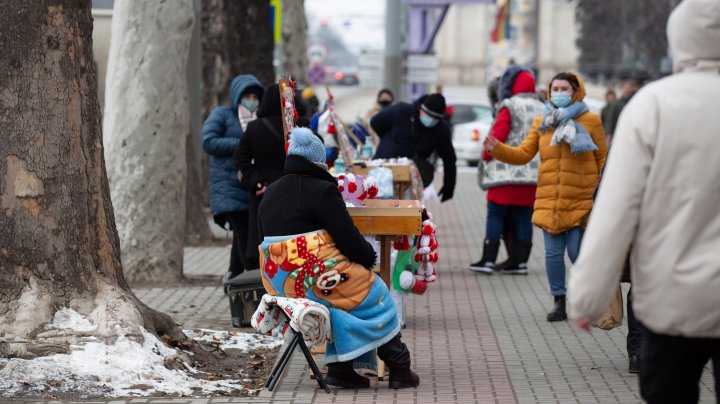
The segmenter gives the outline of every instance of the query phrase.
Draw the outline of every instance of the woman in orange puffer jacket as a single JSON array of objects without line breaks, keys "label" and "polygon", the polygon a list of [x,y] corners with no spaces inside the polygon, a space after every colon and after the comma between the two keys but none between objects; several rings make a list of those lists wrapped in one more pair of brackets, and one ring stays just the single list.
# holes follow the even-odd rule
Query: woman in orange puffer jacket
[{"label": "woman in orange puffer jacket", "polygon": [[487,137],[484,143],[485,147],[495,159],[512,164],[527,164],[539,151],[540,163],[532,223],[543,230],[546,255],[546,269],[551,293],[554,297],[554,307],[547,317],[547,321],[559,321],[567,319],[565,300],[566,293],[564,256],[566,250],[572,262],[577,258],[583,233],[593,202],[593,193],[598,184],[607,153],[607,146],[601,120],[598,115],[590,112],[583,101],[586,93],[582,80],[577,74],[564,72],[558,74],[551,80],[548,91],[550,101],[546,103],[544,115],[535,120],[525,140],[517,147],[509,147],[491,136]]}]

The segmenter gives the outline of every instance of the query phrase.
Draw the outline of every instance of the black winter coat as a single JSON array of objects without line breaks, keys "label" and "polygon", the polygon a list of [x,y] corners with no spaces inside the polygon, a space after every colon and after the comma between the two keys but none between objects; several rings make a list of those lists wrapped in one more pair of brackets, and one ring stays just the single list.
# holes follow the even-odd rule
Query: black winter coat
[{"label": "black winter coat", "polygon": [[248,239],[246,255],[250,257],[258,257],[257,246],[261,243],[257,231],[257,212],[262,196],[256,196],[255,191],[259,190],[258,185],[268,185],[280,178],[283,174],[285,154],[279,90],[277,84],[272,84],[267,87],[261,104],[257,114],[258,119],[250,122],[233,155],[233,166],[242,173],[241,182],[249,192],[249,220]]},{"label": "black winter coat", "polygon": [[435,152],[443,160],[444,174],[444,188],[452,195],[456,182],[456,157],[448,124],[445,120],[440,120],[435,126],[426,127],[419,122],[419,107],[427,97],[426,95],[421,97],[412,104],[400,102],[377,113],[371,120],[371,126],[382,139],[374,158],[381,158],[407,157],[414,160],[420,170],[423,163]]},{"label": "black winter coat", "polygon": [[268,188],[260,205],[259,214],[259,231],[261,240],[266,236],[282,236],[305,233],[324,229],[328,231],[341,253],[351,260],[369,269],[375,265],[376,254],[373,248],[363,237],[355,226],[348,212],[334,177],[321,167],[300,156],[288,155],[285,164],[285,176],[275,182]]}]

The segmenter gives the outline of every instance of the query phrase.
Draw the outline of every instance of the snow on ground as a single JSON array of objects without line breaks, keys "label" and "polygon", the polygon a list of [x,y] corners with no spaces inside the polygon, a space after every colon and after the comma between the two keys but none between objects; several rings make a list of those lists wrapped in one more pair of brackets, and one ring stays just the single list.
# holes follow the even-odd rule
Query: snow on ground
[{"label": "snow on ground", "polygon": [[[28,360],[0,358],[0,396],[16,396],[19,392],[43,395],[52,392],[79,393],[85,397],[101,396],[105,397],[208,394],[225,392],[244,388],[240,380],[200,380],[189,376],[184,372],[169,369],[164,366],[164,360],[177,354],[176,350],[168,347],[153,335],[141,328],[144,339],[143,344],[128,340],[119,328],[118,337],[114,344],[110,345],[93,338],[81,345],[73,346],[71,354],[60,354]],[[211,330],[184,331],[192,339],[200,341],[214,341],[222,349],[234,348],[244,351],[261,348],[273,348],[284,343],[282,339],[253,334]],[[51,328],[91,332],[97,327],[75,311],[65,308],[56,313]],[[185,363],[188,372],[195,373],[201,372]]]}]

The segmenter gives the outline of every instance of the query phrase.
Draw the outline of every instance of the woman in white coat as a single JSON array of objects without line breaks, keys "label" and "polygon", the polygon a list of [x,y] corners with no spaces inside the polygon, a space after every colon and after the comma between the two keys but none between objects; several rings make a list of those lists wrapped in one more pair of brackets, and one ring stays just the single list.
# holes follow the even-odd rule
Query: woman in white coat
[{"label": "woman in white coat", "polygon": [[589,325],[604,312],[617,288],[628,248],[632,244],[631,267],[635,314],[645,327],[640,356],[640,384],[642,397],[649,403],[691,403],[699,400],[699,380],[708,361],[714,360],[716,386],[720,386],[720,195],[720,117],[717,100],[720,90],[720,0],[684,0],[671,14],[667,28],[675,74],[646,86],[637,93],[622,112],[602,182],[583,242],[580,255],[570,276],[570,313],[578,326],[589,331]]}]

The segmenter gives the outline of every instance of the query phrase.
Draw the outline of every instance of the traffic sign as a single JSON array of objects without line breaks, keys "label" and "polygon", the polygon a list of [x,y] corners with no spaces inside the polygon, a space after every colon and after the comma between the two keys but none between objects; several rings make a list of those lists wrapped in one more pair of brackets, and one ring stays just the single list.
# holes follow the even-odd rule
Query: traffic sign
[{"label": "traffic sign", "polygon": [[323,67],[318,65],[315,65],[308,70],[308,81],[312,84],[321,84],[325,82],[326,75],[325,71]]},{"label": "traffic sign", "polygon": [[328,51],[327,47],[323,44],[312,44],[307,47],[306,51],[306,55],[310,65],[315,65],[322,64],[326,60],[328,55]]},{"label": "traffic sign", "polygon": [[409,54],[407,57],[405,66],[406,70],[406,77],[409,82],[428,83],[436,82],[438,77],[437,73],[438,61],[436,56],[432,54]]}]

